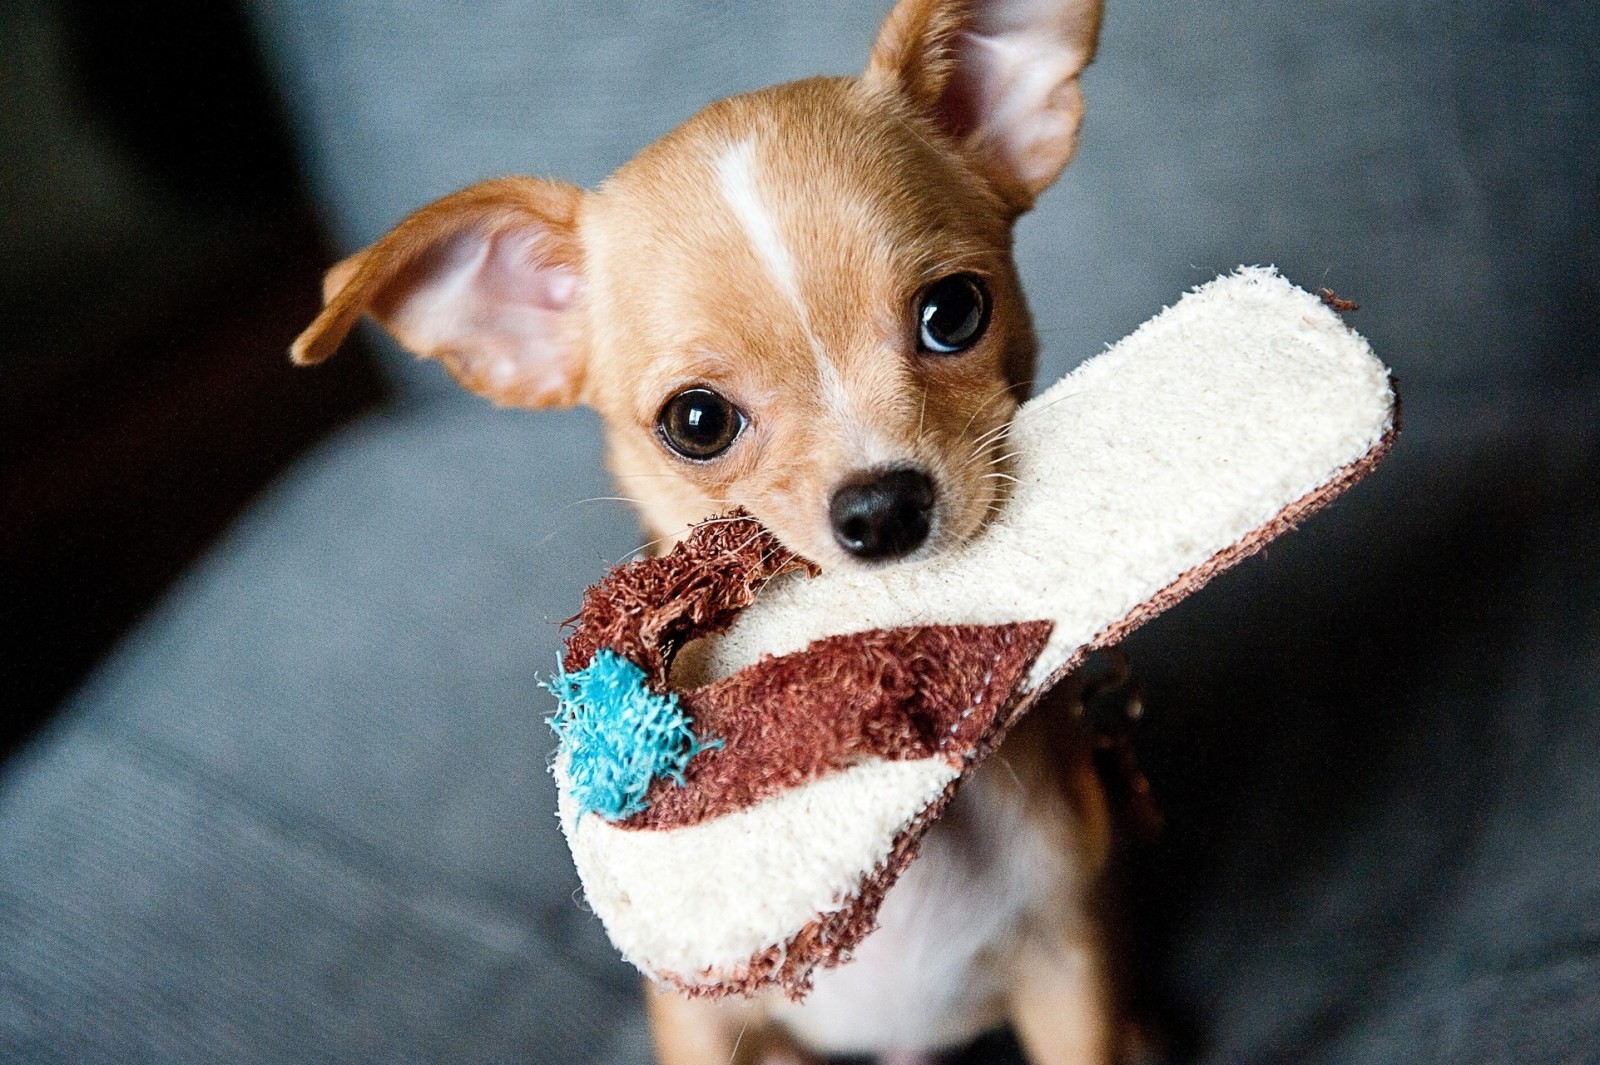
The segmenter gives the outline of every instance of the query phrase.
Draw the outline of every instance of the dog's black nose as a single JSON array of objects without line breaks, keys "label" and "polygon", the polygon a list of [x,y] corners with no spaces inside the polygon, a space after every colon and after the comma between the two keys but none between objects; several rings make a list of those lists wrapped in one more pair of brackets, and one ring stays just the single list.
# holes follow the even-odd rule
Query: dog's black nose
[{"label": "dog's black nose", "polygon": [[864,560],[887,560],[901,557],[917,549],[928,537],[935,498],[934,484],[925,473],[913,468],[862,473],[834,491],[829,510],[836,540],[846,551]]}]

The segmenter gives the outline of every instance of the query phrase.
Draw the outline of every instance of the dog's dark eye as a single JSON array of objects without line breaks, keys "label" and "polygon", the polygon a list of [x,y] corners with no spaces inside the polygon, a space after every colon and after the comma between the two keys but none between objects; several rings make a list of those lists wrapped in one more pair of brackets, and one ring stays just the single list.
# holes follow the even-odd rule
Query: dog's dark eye
[{"label": "dog's dark eye", "polygon": [[662,409],[657,420],[658,432],[670,448],[686,458],[704,461],[715,457],[729,448],[744,427],[745,417],[735,406],[716,392],[703,388],[693,388],[680,393],[669,400]]},{"label": "dog's dark eye", "polygon": [[973,274],[959,273],[939,279],[926,288],[920,298],[917,312],[919,328],[918,346],[921,351],[937,354],[951,354],[968,348],[981,337],[988,324],[990,311],[989,295],[981,280]]}]

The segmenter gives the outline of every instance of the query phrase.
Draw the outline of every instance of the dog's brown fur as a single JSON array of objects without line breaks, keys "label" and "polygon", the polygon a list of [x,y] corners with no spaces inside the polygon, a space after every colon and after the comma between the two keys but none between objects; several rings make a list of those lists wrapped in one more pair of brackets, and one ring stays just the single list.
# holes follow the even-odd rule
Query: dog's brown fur
[{"label": "dog's brown fur", "polygon": [[[586,403],[603,415],[610,465],[652,536],[668,540],[711,513],[743,505],[791,548],[827,567],[861,564],[834,541],[827,503],[840,484],[866,470],[913,464],[938,486],[931,531],[913,559],[973,537],[1003,494],[1004,428],[1031,384],[1036,344],[1011,254],[1013,224],[1072,158],[1082,106],[1077,77],[1096,49],[1100,0],[901,0],[888,16],[862,77],[809,79],[714,103],[640,154],[594,192],[518,176],[480,183],[426,207],[327,274],[324,310],[291,348],[297,363],[328,358],[364,312],[385,325],[414,353],[440,359],[463,386],[498,403],[529,408]],[[1042,716],[1016,731],[996,758],[1027,790],[1026,818],[1060,853],[1071,883],[1039,885],[1024,935],[1006,943],[1006,1012],[1037,1065],[1109,1061],[1117,1043],[1091,895],[1107,847],[1103,801],[1081,742],[1061,754]],[[663,1062],[685,1065],[800,1051],[766,1021],[767,1004],[707,1005],[656,990],[649,998]],[[958,271],[981,277],[993,301],[988,331],[958,357],[928,356],[917,351],[916,300],[930,282]],[[656,423],[666,401],[687,387],[713,388],[742,411],[746,424],[727,451],[710,461],[689,462],[663,444]]]}]

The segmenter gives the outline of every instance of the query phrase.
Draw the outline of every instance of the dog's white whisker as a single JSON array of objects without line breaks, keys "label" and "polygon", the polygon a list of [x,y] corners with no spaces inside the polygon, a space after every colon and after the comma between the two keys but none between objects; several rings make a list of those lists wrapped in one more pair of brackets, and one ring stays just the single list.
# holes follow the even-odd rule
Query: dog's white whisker
[{"label": "dog's white whisker", "polygon": [[[636,557],[661,543],[687,533],[689,527],[685,527],[685,529],[667,533],[641,545],[629,553],[629,557]],[[715,525],[750,520],[749,518],[741,516],[730,516],[708,519],[695,525]]]},{"label": "dog's white whisker", "polygon": [[970,429],[972,424],[983,411],[997,398],[1011,391],[1012,386],[1008,383],[985,398],[973,412],[968,421],[963,427],[960,435],[964,435]]},{"label": "dog's white whisker", "polygon": [[1012,422],[1008,420],[994,427],[982,434],[976,439],[980,442],[986,442],[991,439],[1009,432],[1012,426]]},{"label": "dog's white whisker", "polygon": [[995,430],[992,430],[976,443],[968,459],[969,462],[974,461],[985,451],[1003,445],[1007,438],[1004,431],[1010,427],[1009,422]]},{"label": "dog's white whisker", "polygon": [[973,448],[971,453],[974,458],[992,452],[1005,445],[1006,438],[998,435],[979,443]]},{"label": "dog's white whisker", "polygon": [[641,507],[646,505],[644,501],[633,497],[617,496],[597,496],[575,501],[563,509],[569,509],[586,504],[600,502],[619,502]]},{"label": "dog's white whisker", "polygon": [[1008,442],[1009,438],[1004,431],[1010,428],[1010,421],[984,435],[988,438],[980,441],[965,458],[963,465],[967,470],[981,469],[996,465],[1014,456],[1015,452],[996,458],[987,457],[987,454],[999,450]]},{"label": "dog's white whisker", "polygon": [[744,1037],[749,1026],[749,1022],[747,1019],[742,1025],[731,1050],[728,1065],[732,1065],[738,1058],[738,1051]]},{"label": "dog's white whisker", "polygon": [[663,542],[669,539],[674,534],[667,534],[640,545],[626,554],[625,558],[636,559],[645,556],[650,549]]},{"label": "dog's white whisker", "polygon": [[1033,416],[1044,410],[1048,409],[1065,400],[1079,397],[1085,395],[1086,391],[1066,393],[1042,404],[1029,404],[1020,409],[1014,421],[1019,421]]},{"label": "dog's white whisker", "polygon": [[[614,502],[626,504],[637,509],[642,508],[646,505],[644,501],[633,497],[615,496],[600,496],[578,500],[568,504],[557,512],[558,519],[578,507],[588,504],[602,502]],[[542,546],[571,527],[572,521],[558,521],[548,534],[535,542],[533,546]]]}]

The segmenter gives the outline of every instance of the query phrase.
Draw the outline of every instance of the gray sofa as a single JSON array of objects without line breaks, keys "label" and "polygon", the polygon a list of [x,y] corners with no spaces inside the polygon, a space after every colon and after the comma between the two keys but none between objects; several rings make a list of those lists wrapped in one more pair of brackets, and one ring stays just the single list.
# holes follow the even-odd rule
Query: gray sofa
[{"label": "gray sofa", "polygon": [[[1600,18],[1592,6],[1335,3],[1197,5],[1111,0],[1081,156],[1019,233],[1051,380],[1194,285],[1240,262],[1265,262],[1362,303],[1351,320],[1399,372],[1407,429],[1380,473],[1330,510],[1130,641],[1150,708],[1135,737],[1170,821],[1165,836],[1128,854],[1131,969],[1137,998],[1170,1032],[1172,1061],[1577,1062],[1600,1060],[1600,383],[1595,321],[1600,289]],[[598,428],[587,414],[500,412],[453,392],[436,368],[393,360],[400,399],[338,435],[270,490],[23,752],[0,770],[0,1062],[640,1062],[648,1056],[633,980],[584,909],[553,816],[542,674],[583,586],[638,544],[637,530],[598,468]],[[359,246],[425,200],[492,173],[523,171],[592,183],[711,97],[791,77],[859,68],[884,3],[492,0],[451,10],[370,0],[256,0],[252,12],[301,135],[309,175],[343,243]]]}]

